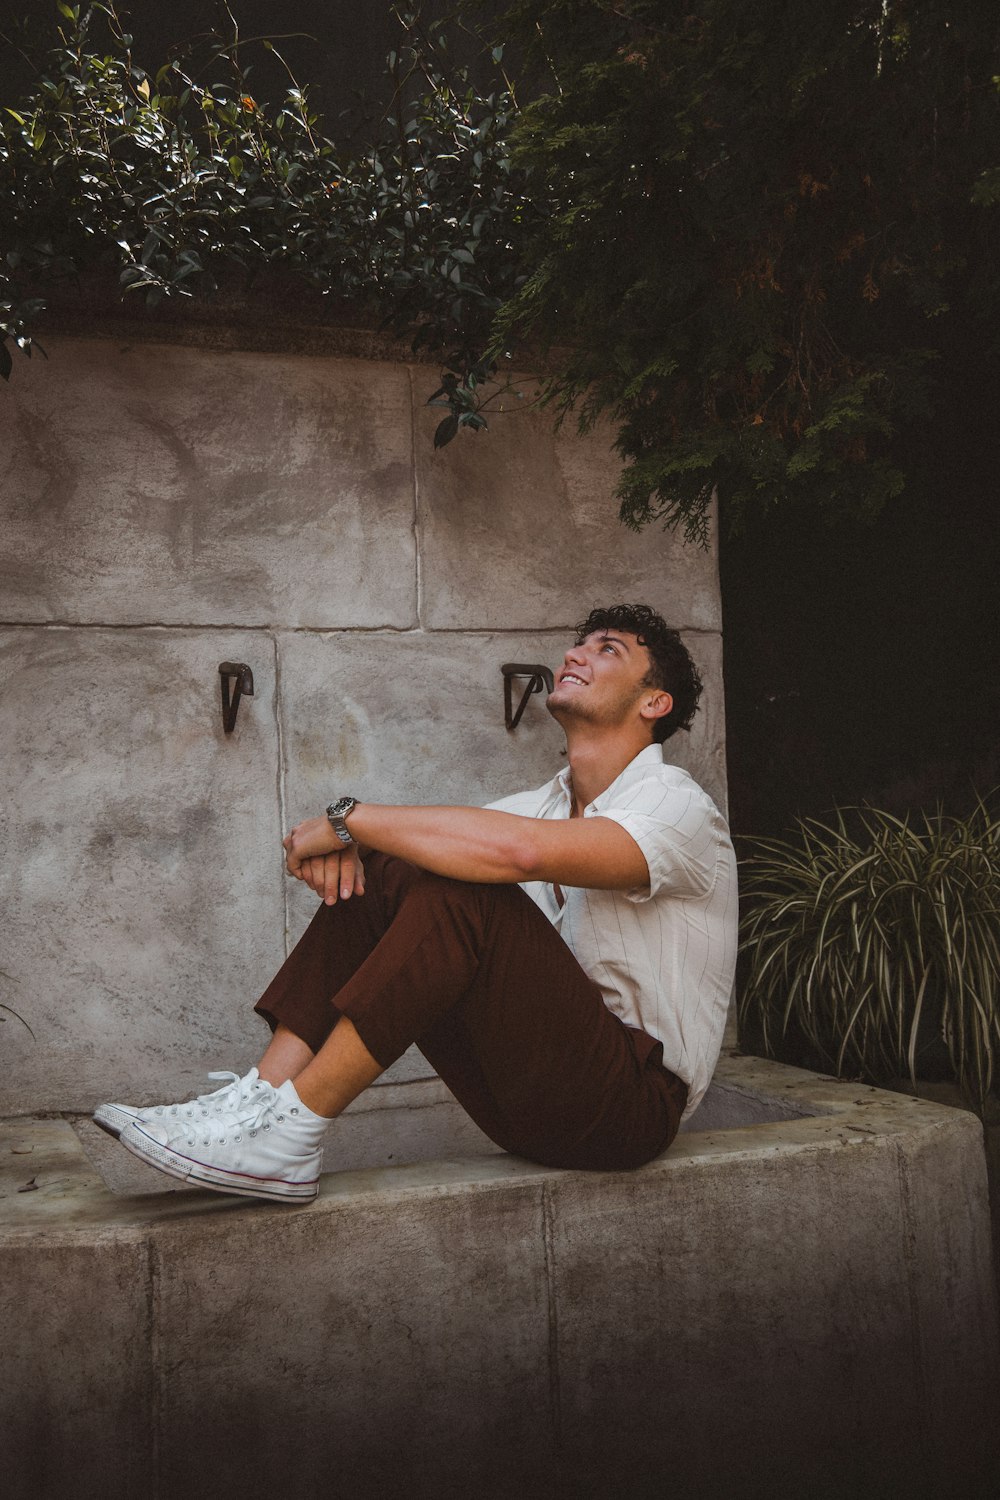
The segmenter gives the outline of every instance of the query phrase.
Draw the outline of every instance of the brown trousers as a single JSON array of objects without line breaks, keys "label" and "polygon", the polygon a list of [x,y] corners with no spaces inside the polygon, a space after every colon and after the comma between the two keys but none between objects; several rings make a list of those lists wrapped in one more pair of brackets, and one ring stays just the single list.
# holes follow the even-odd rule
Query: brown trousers
[{"label": "brown trousers", "polygon": [[317,1052],[342,1014],[350,1018],[369,1052],[387,1068],[414,1042],[478,1126],[502,1149],[545,1165],[597,1169],[634,1168],[661,1153],[675,1136],[687,1095],[686,1085],[662,1066],[662,1043],[616,1019],[553,925],[518,886],[465,883],[430,874],[397,858],[374,854],[366,859],[366,893],[330,907],[323,905],[256,1007],[273,1028],[281,1022]]}]

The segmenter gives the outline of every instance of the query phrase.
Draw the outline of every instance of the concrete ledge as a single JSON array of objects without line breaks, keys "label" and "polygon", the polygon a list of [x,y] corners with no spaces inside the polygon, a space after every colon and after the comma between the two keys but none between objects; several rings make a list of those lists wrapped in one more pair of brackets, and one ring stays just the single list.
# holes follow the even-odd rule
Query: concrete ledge
[{"label": "concrete ledge", "polygon": [[[923,1496],[988,1494],[999,1365],[984,1156],[978,1120],[959,1111],[732,1055],[690,1128],[661,1159],[632,1174],[585,1174],[542,1170],[464,1137],[464,1156],[329,1173],[317,1204],[293,1210],[190,1190],[125,1195],[109,1190],[66,1119],[14,1120],[0,1128],[0,1265],[5,1493],[13,1498],[238,1495],[270,1485],[302,1497],[597,1495]],[[404,1122],[388,1096],[343,1125],[377,1153]],[[439,1119],[420,1149],[440,1148],[449,1107],[433,1083],[415,1085]]]}]

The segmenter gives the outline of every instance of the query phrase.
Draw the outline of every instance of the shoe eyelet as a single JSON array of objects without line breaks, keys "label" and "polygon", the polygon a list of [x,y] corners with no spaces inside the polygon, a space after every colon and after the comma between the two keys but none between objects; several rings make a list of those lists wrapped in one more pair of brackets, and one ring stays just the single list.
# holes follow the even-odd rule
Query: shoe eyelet
[{"label": "shoe eyelet", "polygon": [[234,1138],[236,1143],[242,1142],[242,1135],[238,1135]]},{"label": "shoe eyelet", "polygon": [[284,1122],[285,1117],[282,1115],[278,1115],[276,1118],[278,1123]]},{"label": "shoe eyelet", "polygon": [[266,1131],[270,1129],[270,1123],[266,1123],[262,1128]]},{"label": "shoe eyelet", "polygon": [[299,1113],[298,1107],[292,1107],[290,1112],[293,1116],[297,1116]]},{"label": "shoe eyelet", "polygon": [[252,1129],[249,1133],[251,1137],[255,1137],[257,1133],[256,1129]]}]

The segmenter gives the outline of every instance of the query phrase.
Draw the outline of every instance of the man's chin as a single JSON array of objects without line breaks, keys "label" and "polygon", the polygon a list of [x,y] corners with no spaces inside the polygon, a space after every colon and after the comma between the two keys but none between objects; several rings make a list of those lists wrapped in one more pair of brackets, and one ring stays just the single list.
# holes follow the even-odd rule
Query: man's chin
[{"label": "man's chin", "polygon": [[578,719],[586,716],[581,710],[580,702],[570,694],[565,697],[560,697],[558,687],[546,698],[546,707],[551,716],[559,723],[569,720]]}]

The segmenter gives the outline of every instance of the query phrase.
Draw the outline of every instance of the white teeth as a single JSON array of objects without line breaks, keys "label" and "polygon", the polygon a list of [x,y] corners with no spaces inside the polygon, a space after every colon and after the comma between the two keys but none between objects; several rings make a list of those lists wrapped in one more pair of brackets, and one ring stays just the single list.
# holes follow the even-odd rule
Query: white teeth
[{"label": "white teeth", "polygon": [[570,673],[564,673],[561,679],[562,682],[575,682],[581,685],[585,685],[582,678]]}]

